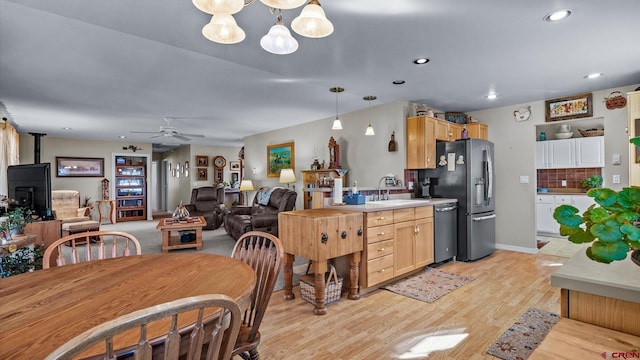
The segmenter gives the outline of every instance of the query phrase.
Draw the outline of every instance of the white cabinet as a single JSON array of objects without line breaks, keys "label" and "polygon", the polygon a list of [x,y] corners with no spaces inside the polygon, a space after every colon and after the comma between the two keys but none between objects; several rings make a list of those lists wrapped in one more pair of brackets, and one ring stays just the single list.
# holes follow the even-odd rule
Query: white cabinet
[{"label": "white cabinet", "polygon": [[584,211],[588,209],[588,207],[595,203],[594,200],[586,195],[536,195],[536,226],[537,232],[558,235],[560,226],[553,217],[553,213],[558,206],[563,205],[571,205],[575,207],[579,210],[579,215],[582,215]]},{"label": "white cabinet", "polygon": [[600,136],[598,137],[589,137],[559,140],[540,141],[536,143],[536,169],[553,168],[574,168],[605,167],[604,152],[604,137]]}]

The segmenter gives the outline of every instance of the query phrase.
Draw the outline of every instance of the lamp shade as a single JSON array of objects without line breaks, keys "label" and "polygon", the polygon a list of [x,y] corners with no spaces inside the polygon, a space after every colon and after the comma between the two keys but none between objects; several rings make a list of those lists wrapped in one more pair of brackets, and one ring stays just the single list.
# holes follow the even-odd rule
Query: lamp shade
[{"label": "lamp shade", "polygon": [[217,14],[212,17],[210,22],[203,27],[202,32],[204,37],[214,42],[224,44],[233,44],[241,42],[245,39],[245,33],[236,23],[232,15],[226,14]]},{"label": "lamp shade", "polygon": [[279,181],[279,183],[292,183],[296,182],[296,178],[293,169],[289,168],[287,169],[281,169]]},{"label": "lamp shade", "polygon": [[332,128],[332,130],[340,130],[344,129],[342,127],[341,121],[337,116],[333,123]]},{"label": "lamp shade", "polygon": [[240,184],[240,186],[239,190],[242,191],[251,191],[255,189],[251,180],[242,180]]},{"label": "lamp shade", "polygon": [[367,136],[371,136],[375,135],[374,129],[373,128],[371,124],[370,123],[366,129],[365,134]]},{"label": "lamp shade", "polygon": [[267,34],[260,39],[260,44],[263,49],[271,53],[281,55],[291,54],[298,49],[298,43],[296,39],[292,37],[290,32],[282,23],[278,22],[272,26]]},{"label": "lamp shade", "polygon": [[324,12],[317,0],[311,0],[303,9],[300,15],[292,21],[291,26],[294,32],[300,35],[311,38],[321,38],[330,35],[334,30],[333,24],[327,19]]},{"label": "lamp shade", "polygon": [[289,9],[293,9],[301,6],[307,1],[305,0],[260,0],[261,2],[271,8],[278,9],[282,9],[284,10]]},{"label": "lamp shade", "polygon": [[234,14],[238,12],[243,9],[244,5],[244,0],[192,0],[193,3],[199,10],[212,15],[223,14]]}]

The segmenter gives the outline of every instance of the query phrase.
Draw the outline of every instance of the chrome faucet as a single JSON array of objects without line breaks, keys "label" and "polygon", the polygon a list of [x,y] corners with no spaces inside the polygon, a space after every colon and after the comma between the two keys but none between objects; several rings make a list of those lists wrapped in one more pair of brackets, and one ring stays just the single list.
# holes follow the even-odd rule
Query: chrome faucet
[{"label": "chrome faucet", "polygon": [[389,192],[388,188],[384,198],[381,197],[381,182],[384,180],[388,179],[392,179],[394,185],[397,184],[399,180],[397,179],[395,175],[383,175],[379,180],[377,188],[377,199],[378,201],[383,200],[388,200],[389,196]]}]

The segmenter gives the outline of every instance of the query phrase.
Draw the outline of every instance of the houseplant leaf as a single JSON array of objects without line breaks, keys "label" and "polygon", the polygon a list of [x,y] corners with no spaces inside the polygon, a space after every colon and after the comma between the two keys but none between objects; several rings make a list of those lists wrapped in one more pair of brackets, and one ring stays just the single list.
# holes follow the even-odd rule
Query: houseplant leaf
[{"label": "houseplant leaf", "polygon": [[595,188],[588,191],[587,195],[594,198],[595,202],[602,206],[611,206],[615,204],[617,200],[617,192],[613,190],[606,188]]},{"label": "houseplant leaf", "polygon": [[625,259],[628,251],[629,251],[629,247],[626,243],[622,242],[608,242],[596,241],[587,249],[586,253],[589,258],[596,261],[609,264],[612,261]]},{"label": "houseplant leaf", "polygon": [[576,244],[587,243],[594,241],[597,238],[592,234],[582,229],[583,228],[578,228],[575,232],[568,237],[568,240]]},{"label": "houseplant leaf", "polygon": [[579,211],[578,209],[570,205],[561,205],[554,210],[553,216],[561,225],[565,225],[569,227],[576,227],[580,225],[583,221],[582,217],[576,215]]},{"label": "houseplant leaf", "polygon": [[609,220],[603,223],[595,224],[591,227],[591,233],[595,236],[599,238],[603,242],[616,242],[622,239],[623,234],[620,230],[620,225],[617,221]]}]

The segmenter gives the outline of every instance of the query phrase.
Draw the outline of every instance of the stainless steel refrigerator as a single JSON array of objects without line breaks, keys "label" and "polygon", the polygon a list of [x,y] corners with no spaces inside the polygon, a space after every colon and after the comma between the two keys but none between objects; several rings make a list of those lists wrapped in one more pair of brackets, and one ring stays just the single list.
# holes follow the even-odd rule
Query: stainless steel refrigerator
[{"label": "stainless steel refrigerator", "polygon": [[430,178],[430,195],[435,198],[456,198],[458,202],[457,261],[470,261],[480,259],[493,253],[495,249],[495,212],[493,151],[494,147],[490,141],[479,139],[465,139],[452,142],[439,142],[436,146],[436,169],[428,169],[420,170],[418,176],[421,183],[426,178]]}]

